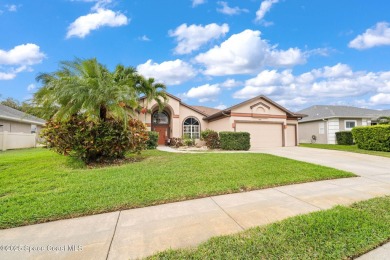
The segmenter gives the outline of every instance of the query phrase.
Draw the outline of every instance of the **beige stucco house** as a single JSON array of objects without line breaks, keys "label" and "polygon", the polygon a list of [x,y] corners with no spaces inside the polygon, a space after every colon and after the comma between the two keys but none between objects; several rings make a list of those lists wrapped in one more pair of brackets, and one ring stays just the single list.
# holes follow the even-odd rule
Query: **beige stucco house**
[{"label": "beige stucco house", "polygon": [[187,135],[199,141],[200,137],[200,132],[206,129],[211,129],[219,132],[226,131],[249,132],[251,139],[251,148],[271,147],[294,146],[298,145],[298,121],[303,115],[291,112],[285,108],[264,96],[258,96],[223,110],[216,109],[200,106],[191,106],[183,102],[179,98],[167,93],[169,99],[167,104],[162,112],[158,112],[158,105],[153,101],[149,105],[144,97],[140,99],[141,106],[148,109],[151,113],[144,114],[140,111],[138,115],[138,119],[145,123],[149,129],[159,133],[159,144],[164,145],[169,138],[180,137]]},{"label": "beige stucco house", "polygon": [[349,131],[356,126],[366,126],[376,124],[377,119],[382,116],[390,116],[390,110],[379,110],[360,108],[348,106],[317,105],[315,105],[297,112],[308,115],[300,120],[299,121],[299,142],[302,143],[311,143],[310,142],[322,144],[336,144],[336,137],[335,133],[341,131]]}]

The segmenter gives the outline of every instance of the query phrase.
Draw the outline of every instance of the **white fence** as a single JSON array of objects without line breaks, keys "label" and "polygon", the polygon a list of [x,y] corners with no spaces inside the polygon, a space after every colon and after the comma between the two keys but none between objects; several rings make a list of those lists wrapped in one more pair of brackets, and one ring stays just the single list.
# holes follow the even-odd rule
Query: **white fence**
[{"label": "white fence", "polygon": [[31,134],[23,133],[16,133],[5,131],[4,132],[0,132],[0,150],[5,151],[9,149],[13,149],[28,148],[36,147],[36,135],[35,133]]}]

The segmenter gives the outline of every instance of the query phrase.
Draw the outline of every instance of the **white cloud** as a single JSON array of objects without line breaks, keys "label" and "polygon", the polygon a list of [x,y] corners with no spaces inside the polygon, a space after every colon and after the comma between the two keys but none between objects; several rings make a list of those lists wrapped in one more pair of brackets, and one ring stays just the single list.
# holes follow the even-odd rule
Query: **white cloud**
[{"label": "white cloud", "polygon": [[27,90],[30,91],[32,91],[36,89],[36,85],[34,84],[30,84],[27,86]]},{"label": "white cloud", "polygon": [[156,80],[165,84],[172,85],[178,85],[195,77],[197,74],[196,70],[189,64],[179,59],[172,61],[166,61],[159,64],[151,61],[153,60],[149,60],[145,63],[137,66],[137,71],[146,77],[152,77],[156,79]]},{"label": "white cloud", "polygon": [[140,41],[151,41],[149,37],[145,35],[142,36],[138,38]]},{"label": "white cloud", "polygon": [[205,74],[214,76],[240,74],[247,74],[255,72],[266,66],[281,67],[288,67],[305,63],[307,55],[296,48],[291,48],[285,51],[276,49],[276,47],[272,46],[265,40],[260,37],[261,32],[248,29],[240,33],[233,35],[219,46],[216,46],[208,51],[200,54],[195,57],[196,62],[204,64],[206,68],[204,72]]},{"label": "white cloud", "polygon": [[200,99],[197,101],[201,102],[214,101],[216,96],[220,93],[220,88],[218,84],[212,84],[214,85],[207,84],[191,88],[188,92],[183,95],[184,97],[189,98],[195,98]]},{"label": "white cloud", "polygon": [[370,102],[374,104],[372,105],[389,105],[390,103],[390,94],[386,93],[380,93],[376,95],[375,95],[370,98]]},{"label": "white cloud", "polygon": [[91,32],[91,31],[99,29],[101,27],[107,26],[110,27],[116,27],[126,25],[129,23],[130,19],[125,16],[124,14],[107,9],[100,8],[96,10],[96,12],[88,14],[87,15],[78,17],[68,28],[66,38],[76,37],[83,38]]},{"label": "white cloud", "polygon": [[206,3],[206,0],[192,0],[192,7],[195,7],[202,4]]},{"label": "white cloud", "polygon": [[183,24],[179,26],[173,31],[169,31],[169,36],[175,37],[178,43],[175,49],[175,53],[180,54],[187,54],[199,49],[203,45],[213,39],[219,38],[225,35],[229,30],[229,26],[226,24],[219,25],[214,23],[205,26],[199,25],[194,25],[187,26],[187,24]]},{"label": "white cloud", "polygon": [[367,29],[363,34],[359,35],[354,39],[350,42],[348,46],[351,48],[354,48],[360,50],[366,49],[378,46],[389,45],[390,45],[390,32],[389,23],[385,22],[378,22],[375,26],[375,27]]},{"label": "white cloud", "polygon": [[5,6],[9,12],[16,12],[18,8],[18,6],[14,4],[10,4],[12,5],[7,5]]},{"label": "white cloud", "polygon": [[240,81],[238,81],[234,79],[229,79],[225,80],[223,83],[219,84],[223,87],[230,89],[238,86],[242,86],[244,83]]},{"label": "white cloud", "polygon": [[41,62],[45,56],[45,54],[40,51],[40,47],[38,45],[30,43],[26,43],[28,44],[24,44],[16,46],[12,49],[8,51],[2,50],[0,48],[0,65],[31,65],[36,64]]},{"label": "white cloud", "polygon": [[282,105],[285,105],[287,101],[291,100],[290,106],[300,106],[310,101],[313,102],[320,100],[325,101],[328,103],[334,102],[339,98],[346,98],[357,97],[367,95],[374,95],[370,100],[372,104],[384,104],[390,92],[390,71],[378,72],[353,71],[348,65],[339,63],[333,66],[327,66],[297,75],[294,75],[291,70],[285,70],[281,71],[273,70],[265,70],[259,73],[256,77],[246,80],[244,87],[233,94],[233,97],[239,99],[247,99],[261,94],[265,95],[269,95],[276,100],[280,100]]},{"label": "white cloud", "polygon": [[229,7],[227,2],[223,1],[220,1],[216,3],[222,7],[218,8],[217,7],[217,11],[224,14],[229,15],[237,15],[243,12],[250,12],[246,9],[243,9],[236,6],[237,7]]},{"label": "white cloud", "polygon": [[0,72],[0,80],[10,80],[15,78],[16,77],[16,73],[8,72]]},{"label": "white cloud", "polygon": [[227,108],[227,106],[223,104],[218,104],[220,105],[213,107],[216,109],[223,110]]},{"label": "white cloud", "polygon": [[233,98],[240,99],[247,99],[260,95],[270,95],[274,93],[277,89],[277,87],[275,86],[259,87],[249,86],[245,86],[244,88],[238,91],[233,94]]},{"label": "white cloud", "polygon": [[6,51],[0,49],[0,80],[9,80],[15,78],[17,74],[23,71],[32,71],[31,65],[40,64],[45,57],[44,53],[40,51],[40,47],[38,45],[30,43],[26,43],[28,44],[24,44],[16,46],[10,50]]},{"label": "white cloud", "polygon": [[255,21],[259,21],[263,20],[264,17],[267,12],[269,12],[273,4],[275,4],[279,2],[279,0],[264,0],[261,4],[259,8],[256,13],[256,16]]}]

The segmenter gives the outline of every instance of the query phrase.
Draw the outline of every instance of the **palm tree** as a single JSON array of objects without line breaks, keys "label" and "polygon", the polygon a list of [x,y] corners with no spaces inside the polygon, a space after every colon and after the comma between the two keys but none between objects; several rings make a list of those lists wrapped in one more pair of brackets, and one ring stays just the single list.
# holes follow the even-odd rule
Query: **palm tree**
[{"label": "palm tree", "polygon": [[[167,97],[165,90],[166,90],[166,86],[164,84],[160,83],[156,83],[154,78],[146,78],[142,76],[138,77],[138,82],[137,86],[138,92],[145,95],[146,105],[146,110],[148,107],[150,102],[154,100],[158,105],[160,111],[166,106],[168,98]],[[145,113],[145,124],[146,122],[146,111]]]},{"label": "palm tree", "polygon": [[137,76],[134,68],[118,65],[112,73],[94,58],[85,60],[79,59],[75,59],[74,61],[62,62],[59,70],[52,73],[42,73],[37,76],[37,81],[42,82],[43,86],[34,94],[34,102],[38,105],[47,108],[49,113],[53,113],[53,105],[58,109],[54,114],[54,119],[65,121],[75,114],[82,113],[87,116],[90,120],[95,121],[100,120],[104,121],[109,117],[120,119],[126,121],[130,107],[130,112],[138,107],[138,98],[139,94],[136,85]]}]

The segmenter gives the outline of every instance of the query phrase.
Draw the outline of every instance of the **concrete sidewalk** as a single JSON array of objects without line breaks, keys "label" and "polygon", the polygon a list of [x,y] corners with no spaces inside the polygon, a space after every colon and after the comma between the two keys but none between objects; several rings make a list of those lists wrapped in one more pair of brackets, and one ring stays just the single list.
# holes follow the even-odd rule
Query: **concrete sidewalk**
[{"label": "concrete sidewalk", "polygon": [[[0,230],[0,247],[0,259],[132,259],[147,256],[165,249],[194,246],[214,236],[235,233],[248,228],[273,222],[297,215],[330,208],[339,204],[346,205],[357,201],[369,199],[377,196],[390,195],[390,159],[363,155],[356,156],[341,152],[295,147],[295,149],[270,149],[260,151],[307,161],[315,160],[317,163],[351,171],[363,177],[332,180],[292,185],[255,191],[211,197],[156,206],[109,213],[16,228],[4,230]],[[3,248],[8,245],[19,246],[12,248]],[[27,246],[37,251],[28,252]]]}]

